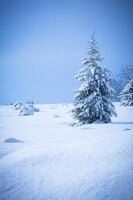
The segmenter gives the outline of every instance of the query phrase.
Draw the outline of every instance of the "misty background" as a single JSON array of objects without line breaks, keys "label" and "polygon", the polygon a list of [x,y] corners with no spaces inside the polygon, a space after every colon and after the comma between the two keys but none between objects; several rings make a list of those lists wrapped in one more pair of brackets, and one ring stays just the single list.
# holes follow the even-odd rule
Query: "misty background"
[{"label": "misty background", "polygon": [[133,60],[133,11],[133,1],[129,0],[80,0],[53,1],[47,0],[0,0],[0,95],[1,93],[0,104],[4,104],[20,100],[24,101],[29,100],[33,100],[37,103],[55,103],[72,102],[73,95],[73,91],[77,86],[77,82],[74,78],[74,76],[82,66],[81,60],[86,56],[87,48],[87,42],[92,32],[95,31],[98,43],[104,58],[103,64],[111,70],[114,75],[118,74],[124,66],[129,65]]}]

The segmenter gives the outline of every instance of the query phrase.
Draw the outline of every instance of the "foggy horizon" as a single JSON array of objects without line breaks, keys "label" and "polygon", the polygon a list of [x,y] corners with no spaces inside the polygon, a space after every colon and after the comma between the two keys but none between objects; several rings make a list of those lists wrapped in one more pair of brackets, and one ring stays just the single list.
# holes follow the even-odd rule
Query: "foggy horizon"
[{"label": "foggy horizon", "polygon": [[0,87],[1,95],[0,104],[5,104],[13,102],[17,100],[22,101],[32,100],[36,103],[59,103],[72,102],[73,95],[73,91],[77,86],[78,84],[74,77],[82,66],[81,60],[86,57],[89,38],[93,31],[96,33],[96,37],[101,53],[104,58],[103,65],[110,69],[113,74],[118,74],[123,67],[132,63],[133,53],[133,20],[133,11],[132,13],[133,3],[131,0],[123,1],[119,0],[99,1],[95,0],[69,1],[27,0],[11,0],[0,0],[0,29],[0,58],[1,74]]}]

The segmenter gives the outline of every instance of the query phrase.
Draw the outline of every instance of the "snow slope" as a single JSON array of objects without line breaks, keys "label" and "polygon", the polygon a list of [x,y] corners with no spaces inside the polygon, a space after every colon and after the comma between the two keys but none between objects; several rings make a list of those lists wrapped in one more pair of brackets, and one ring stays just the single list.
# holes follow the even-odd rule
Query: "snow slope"
[{"label": "snow slope", "polygon": [[112,123],[106,124],[92,124],[79,127],[72,127],[73,121],[70,111],[72,106],[67,104],[53,105],[36,105],[41,111],[31,116],[18,116],[17,110],[15,112],[11,106],[4,106],[0,107],[0,200],[133,200],[133,107],[123,107],[116,103],[116,108],[118,117],[112,119]]}]

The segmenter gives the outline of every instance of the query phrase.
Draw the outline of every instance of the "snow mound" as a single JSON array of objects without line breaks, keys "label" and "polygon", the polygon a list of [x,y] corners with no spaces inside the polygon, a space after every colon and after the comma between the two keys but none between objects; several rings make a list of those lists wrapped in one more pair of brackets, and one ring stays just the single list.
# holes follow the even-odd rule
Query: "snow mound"
[{"label": "snow mound", "polygon": [[[55,109],[50,109],[53,105],[38,105],[41,111],[31,117],[20,117],[8,106],[0,106],[0,111],[1,127],[3,127],[0,131],[1,141],[4,141],[6,138],[12,141],[11,138],[23,140],[25,143],[11,143],[1,142],[0,146],[0,200],[133,200],[133,122],[133,107],[129,106],[121,106],[115,103],[118,116],[117,118],[112,118],[112,123],[105,124],[101,123],[96,123],[74,127],[68,125],[73,123],[72,113],[68,112],[72,109],[72,105],[67,106],[57,105]],[[60,118],[56,119],[52,116],[59,114]],[[127,128],[132,130],[128,131],[122,131]]]},{"label": "snow mound", "polygon": [[57,115],[54,115],[54,118],[59,118],[61,116]]},{"label": "snow mound", "polygon": [[3,141],[5,143],[22,143],[24,142],[15,138],[8,138]]},{"label": "snow mound", "polygon": [[131,129],[130,128],[126,128],[122,131],[130,131]]},{"label": "snow mound", "polygon": [[38,108],[34,107],[34,112],[39,112],[41,110]]}]

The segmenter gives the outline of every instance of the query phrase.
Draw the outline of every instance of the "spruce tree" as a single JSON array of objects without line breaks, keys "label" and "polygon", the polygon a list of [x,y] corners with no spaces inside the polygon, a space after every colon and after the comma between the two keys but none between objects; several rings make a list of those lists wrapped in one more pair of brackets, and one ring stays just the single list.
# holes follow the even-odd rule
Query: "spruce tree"
[{"label": "spruce tree", "polygon": [[83,60],[83,68],[81,68],[76,78],[78,80],[81,82],[81,86],[77,89],[75,90],[74,103],[74,107],[72,110],[73,115],[76,120],[77,120],[79,124],[84,124],[91,123],[97,121],[101,121],[107,123],[111,121],[111,116],[116,115],[115,109],[111,99],[113,92],[113,90],[110,85],[111,78],[109,70],[108,70],[101,66],[101,65],[103,58],[102,58],[98,48],[94,33],[93,33],[88,43],[89,45],[88,49],[87,56],[88,57]]},{"label": "spruce tree", "polygon": [[129,83],[128,83],[120,94],[121,100],[121,104],[127,106],[133,106],[133,80],[130,80]]}]

